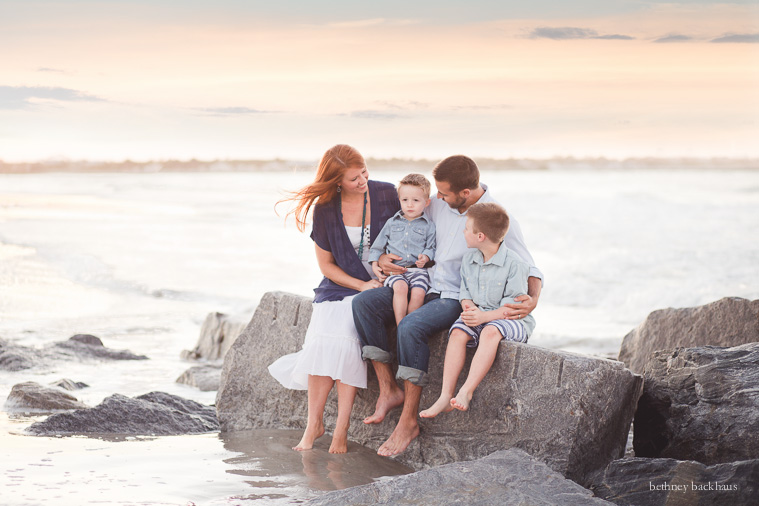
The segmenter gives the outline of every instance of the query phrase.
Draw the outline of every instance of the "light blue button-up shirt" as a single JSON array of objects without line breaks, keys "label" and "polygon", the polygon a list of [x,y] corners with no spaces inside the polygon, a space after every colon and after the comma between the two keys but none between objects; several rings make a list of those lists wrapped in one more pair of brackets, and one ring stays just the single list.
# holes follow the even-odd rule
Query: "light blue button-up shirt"
[{"label": "light blue button-up shirt", "polygon": [[[514,298],[523,294],[527,294],[530,266],[525,262],[512,250],[506,247],[504,240],[495,255],[485,262],[482,252],[477,249],[471,249],[464,255],[460,270],[461,280],[459,300],[472,300],[482,311],[489,311],[494,310],[505,304],[515,304]],[[528,336],[532,333],[535,326],[535,321],[531,314],[517,321],[522,323]]]},{"label": "light blue button-up shirt", "polygon": [[[433,198],[426,211],[436,227],[436,239],[437,243],[435,265],[430,269],[431,287],[430,291],[439,293],[442,298],[449,298],[458,299],[461,281],[460,272],[462,258],[468,250],[463,233],[466,222],[466,211],[462,214],[456,209],[451,208],[448,204],[441,199]],[[503,241],[506,246],[513,251],[524,261],[530,265],[530,276],[543,279],[543,274],[535,265],[532,257],[525,244],[520,225],[514,217],[510,215],[510,227]],[[483,184],[485,191],[477,203],[495,202],[487,186]]]},{"label": "light blue button-up shirt", "polygon": [[406,218],[401,210],[387,221],[372,245],[369,254],[369,262],[378,261],[382,254],[388,253],[400,256],[402,260],[395,260],[395,264],[404,267],[414,267],[419,255],[424,254],[434,261],[436,241],[436,227],[425,213],[411,221]]}]

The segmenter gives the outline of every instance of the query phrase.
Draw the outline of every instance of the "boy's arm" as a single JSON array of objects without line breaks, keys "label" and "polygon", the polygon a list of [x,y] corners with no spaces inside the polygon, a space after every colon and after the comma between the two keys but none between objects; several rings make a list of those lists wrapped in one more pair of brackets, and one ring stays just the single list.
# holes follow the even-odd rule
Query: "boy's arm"
[{"label": "boy's arm", "polygon": [[431,225],[426,238],[424,250],[423,250],[422,254],[428,256],[429,260],[434,260],[434,256],[436,247],[436,230],[434,225],[430,222],[427,222]]},{"label": "boy's arm", "polygon": [[386,253],[386,248],[389,237],[389,224],[391,220],[388,220],[383,227],[375,239],[374,243],[371,246],[368,260],[370,263],[377,262],[382,255]]}]

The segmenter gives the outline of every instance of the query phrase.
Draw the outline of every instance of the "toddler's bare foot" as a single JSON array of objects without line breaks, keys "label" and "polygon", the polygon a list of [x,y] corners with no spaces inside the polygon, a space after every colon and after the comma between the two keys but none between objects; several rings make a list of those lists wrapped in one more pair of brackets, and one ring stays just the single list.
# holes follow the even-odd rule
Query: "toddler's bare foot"
[{"label": "toddler's bare foot", "polygon": [[308,425],[299,443],[291,449],[298,451],[308,450],[312,449],[314,441],[323,435],[325,431],[322,423],[317,426],[319,427],[311,427],[311,425]]},{"label": "toddler's bare foot", "polygon": [[450,403],[452,407],[462,411],[468,411],[469,407],[472,397],[472,393],[467,392],[460,390],[456,397],[450,400]]},{"label": "toddler's bare foot", "polygon": [[443,412],[449,412],[453,410],[453,406],[451,404],[451,397],[446,395],[441,395],[437,401],[433,405],[426,409],[420,412],[420,417],[425,418],[434,418],[439,414]]},{"label": "toddler's bare foot", "polygon": [[384,396],[381,394],[376,403],[375,411],[371,416],[367,417],[362,421],[366,424],[373,424],[382,422],[389,411],[403,404],[405,396],[404,392],[401,388],[396,388],[390,393]]},{"label": "toddler's bare foot", "polygon": [[332,441],[329,449],[329,453],[336,454],[343,454],[347,452],[347,431],[340,431],[336,429],[333,435]]}]

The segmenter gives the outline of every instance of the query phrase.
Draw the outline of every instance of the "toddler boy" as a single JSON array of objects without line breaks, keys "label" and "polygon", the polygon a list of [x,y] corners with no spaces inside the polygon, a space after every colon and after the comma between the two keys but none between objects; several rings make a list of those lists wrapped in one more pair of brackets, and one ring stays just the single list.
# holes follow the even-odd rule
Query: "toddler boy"
[{"label": "toddler boy", "polygon": [[[429,274],[424,266],[434,258],[435,244],[435,226],[423,211],[430,202],[430,182],[422,174],[409,174],[400,181],[398,191],[401,208],[394,216],[387,221],[371,246],[369,258],[374,272],[380,280],[385,279],[384,285],[393,288],[393,309],[397,325],[408,314],[421,307],[430,284]],[[378,265],[379,257],[385,253],[401,256],[393,263],[407,268],[406,273],[385,277]]]},{"label": "toddler boy", "polygon": [[[468,208],[464,235],[468,247],[477,249],[469,251],[462,257],[460,299],[463,311],[460,317],[451,327],[445,356],[441,394],[438,400],[429,408],[420,412],[420,417],[431,418],[455,408],[463,411],[467,411],[474,392],[493,364],[500,341],[507,340],[525,343],[535,327],[535,320],[530,314],[519,320],[505,320],[502,305],[515,303],[514,298],[528,291],[527,281],[530,267],[513,251],[505,247],[503,241],[509,226],[509,219],[505,210],[496,203],[477,203]],[[467,347],[477,347],[467,378],[454,398],[454,389],[465,362]]]}]

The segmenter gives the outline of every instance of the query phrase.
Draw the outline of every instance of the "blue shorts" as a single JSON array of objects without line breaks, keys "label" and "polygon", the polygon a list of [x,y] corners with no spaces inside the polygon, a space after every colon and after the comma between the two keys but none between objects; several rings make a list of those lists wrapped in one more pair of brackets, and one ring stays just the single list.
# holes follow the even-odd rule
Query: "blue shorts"
[{"label": "blue shorts", "polygon": [[388,276],[383,285],[391,288],[395,282],[402,280],[406,282],[411,289],[416,287],[421,288],[426,292],[429,289],[430,281],[428,270],[424,268],[408,268],[405,273]]},{"label": "blue shorts", "polygon": [[522,343],[526,343],[528,338],[523,325],[519,322],[514,320],[500,319],[485,323],[474,327],[470,327],[465,324],[461,318],[458,318],[449,330],[449,335],[455,329],[459,329],[466,333],[472,339],[467,342],[467,347],[474,348],[478,346],[480,334],[486,326],[494,326],[499,332],[504,340]]}]

